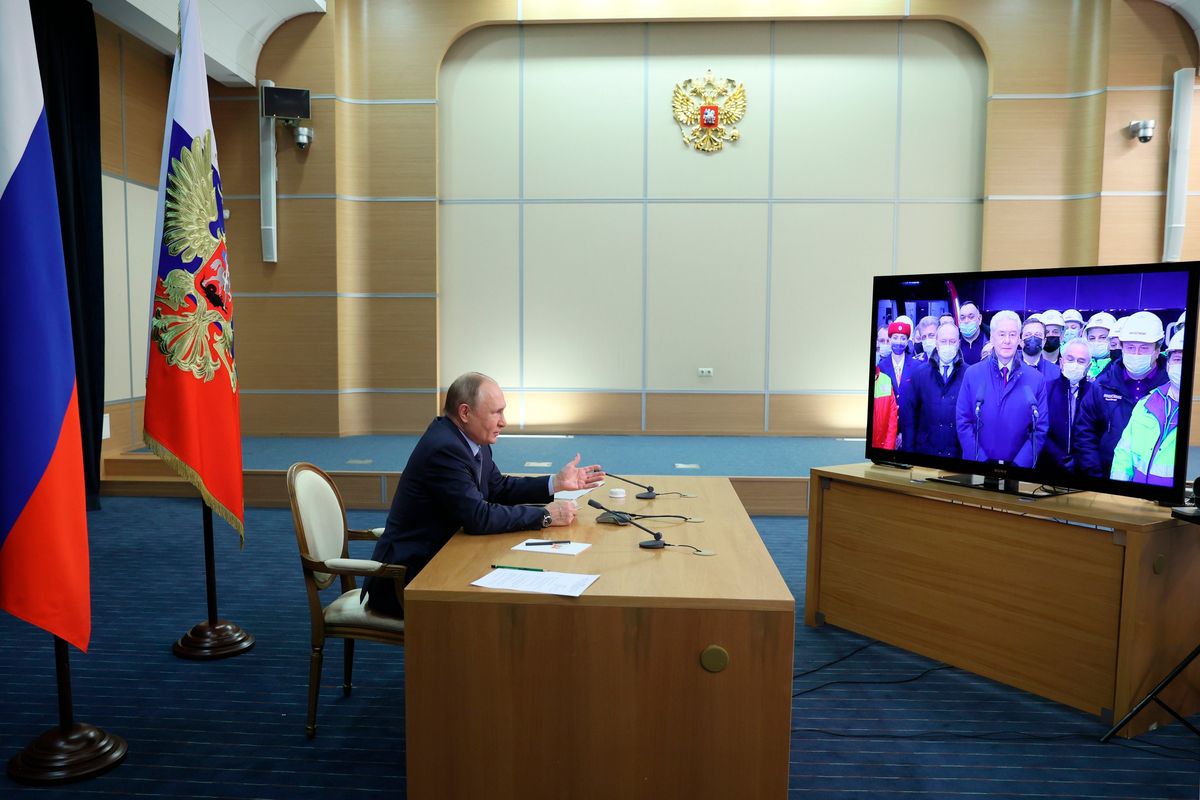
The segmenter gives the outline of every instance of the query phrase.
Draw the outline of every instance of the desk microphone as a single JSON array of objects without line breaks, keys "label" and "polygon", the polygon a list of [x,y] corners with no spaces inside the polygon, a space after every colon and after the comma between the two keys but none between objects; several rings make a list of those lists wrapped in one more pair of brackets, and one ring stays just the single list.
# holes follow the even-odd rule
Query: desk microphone
[{"label": "desk microphone", "polygon": [[605,472],[605,476],[616,478],[622,481],[646,490],[634,496],[638,499],[654,499],[658,496],[653,487],[641,484],[610,472]]},{"label": "desk microphone", "polygon": [[627,514],[610,510],[606,508],[594,499],[588,499],[588,505],[601,511],[611,515],[616,518],[618,524],[629,524],[639,528],[651,534],[654,538],[650,540],[639,542],[639,547],[646,549],[661,549],[666,546],[661,533],[652,530],[635,521]]}]

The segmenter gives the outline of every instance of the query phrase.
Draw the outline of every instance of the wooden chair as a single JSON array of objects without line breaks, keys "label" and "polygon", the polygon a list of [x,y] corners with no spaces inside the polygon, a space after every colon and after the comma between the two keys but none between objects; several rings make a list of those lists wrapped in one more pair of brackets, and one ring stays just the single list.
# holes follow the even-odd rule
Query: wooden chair
[{"label": "wooden chair", "polygon": [[[330,477],[313,464],[301,462],[292,465],[287,474],[287,484],[310,610],[312,639],[306,732],[309,738],[316,736],[316,714],[325,641],[329,637],[343,638],[344,658],[343,694],[351,694],[354,642],[358,639],[401,645],[405,641],[403,620],[369,611],[361,601],[354,576],[377,576],[395,579],[398,594],[404,584],[405,567],[370,560],[349,558],[348,544],[349,540],[376,540],[383,529],[364,531],[348,529],[341,496]],[[340,579],[341,594],[329,604],[322,606],[320,591],[332,585],[336,577]]]}]

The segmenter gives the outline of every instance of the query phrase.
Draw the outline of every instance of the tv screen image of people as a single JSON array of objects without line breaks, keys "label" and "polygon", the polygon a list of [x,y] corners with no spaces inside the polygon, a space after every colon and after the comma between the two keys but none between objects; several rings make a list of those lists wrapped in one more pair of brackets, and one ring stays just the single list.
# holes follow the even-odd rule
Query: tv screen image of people
[{"label": "tv screen image of people", "polygon": [[873,340],[868,396],[867,456],[873,460],[1039,484],[1047,488],[1095,490],[1169,502],[1182,501],[1186,478],[1200,262],[876,277],[872,298]]}]

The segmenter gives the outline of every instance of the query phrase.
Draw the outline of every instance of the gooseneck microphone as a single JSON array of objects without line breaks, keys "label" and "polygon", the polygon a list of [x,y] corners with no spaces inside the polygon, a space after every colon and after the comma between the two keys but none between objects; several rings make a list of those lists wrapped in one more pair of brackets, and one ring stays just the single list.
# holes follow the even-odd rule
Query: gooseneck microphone
[{"label": "gooseneck microphone", "polygon": [[658,496],[653,487],[641,484],[621,476],[609,472],[605,472],[606,476],[615,478],[622,481],[646,490],[635,495],[637,499],[654,499]]},{"label": "gooseneck microphone", "polygon": [[643,525],[635,521],[627,514],[610,510],[605,507],[594,499],[588,499],[588,505],[601,511],[614,516],[620,521],[619,524],[629,524],[639,528],[652,535],[654,539],[639,542],[639,547],[645,549],[661,549],[666,546],[661,533],[654,531]]}]

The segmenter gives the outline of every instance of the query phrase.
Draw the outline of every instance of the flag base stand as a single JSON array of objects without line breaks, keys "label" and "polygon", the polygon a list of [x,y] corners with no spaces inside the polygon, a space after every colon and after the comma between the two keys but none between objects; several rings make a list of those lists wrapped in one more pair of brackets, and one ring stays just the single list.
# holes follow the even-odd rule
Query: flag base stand
[{"label": "flag base stand", "polygon": [[89,724],[73,723],[66,728],[55,727],[41,734],[23,750],[8,761],[7,775],[16,782],[34,785],[42,785],[72,782],[100,775],[121,763],[127,755],[127,744],[124,739]]},{"label": "flag base stand", "polygon": [[241,628],[235,623],[225,620],[217,620],[215,625],[207,621],[200,622],[172,645],[172,650],[176,656],[189,659],[217,659],[235,656],[252,648],[256,642],[254,636]]},{"label": "flag base stand", "polygon": [[124,739],[89,724],[74,722],[73,717],[68,650],[64,641],[55,636],[55,650],[59,711],[59,725],[42,733],[23,750],[8,761],[7,774],[14,781],[25,784],[44,785],[73,782],[97,776],[117,766],[126,758],[128,747]]},{"label": "flag base stand", "polygon": [[225,658],[238,655],[251,649],[255,643],[255,637],[231,621],[217,619],[217,608],[212,509],[201,501],[204,536],[208,618],[194,626],[173,644],[172,650],[175,655],[182,658],[201,660]]}]

